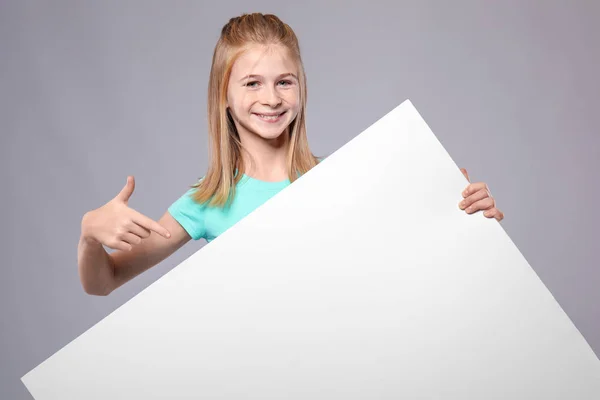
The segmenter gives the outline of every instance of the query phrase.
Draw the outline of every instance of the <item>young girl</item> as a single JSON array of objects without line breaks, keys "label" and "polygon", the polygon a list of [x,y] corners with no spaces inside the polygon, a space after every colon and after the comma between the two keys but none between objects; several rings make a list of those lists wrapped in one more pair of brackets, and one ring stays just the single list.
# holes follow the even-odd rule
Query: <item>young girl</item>
[{"label": "young girl", "polygon": [[[224,26],[214,51],[209,83],[208,100],[209,138],[211,143],[210,166],[205,176],[174,202],[157,222],[128,207],[128,201],[134,190],[134,177],[128,177],[126,185],[117,196],[100,208],[87,212],[82,219],[78,255],[79,274],[83,288],[88,294],[107,295],[128,281],[167,258],[191,239],[211,241],[316,165],[319,161],[309,149],[305,123],[306,81],[297,38],[292,29],[275,16],[256,13],[233,18]],[[459,207],[470,214],[483,209],[485,216],[500,221],[503,217],[485,183],[474,183],[467,186]],[[116,250],[108,255],[103,245]]]}]

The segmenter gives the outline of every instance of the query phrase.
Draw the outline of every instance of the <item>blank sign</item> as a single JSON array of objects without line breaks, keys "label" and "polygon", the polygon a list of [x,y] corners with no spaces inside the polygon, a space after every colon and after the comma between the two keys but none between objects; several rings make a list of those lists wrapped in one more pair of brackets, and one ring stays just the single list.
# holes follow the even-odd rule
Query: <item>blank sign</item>
[{"label": "blank sign", "polygon": [[457,207],[467,180],[408,99],[277,195],[21,378],[36,400],[149,399],[289,400],[378,399],[579,399],[600,399],[600,361],[498,223],[479,214],[468,215]]}]

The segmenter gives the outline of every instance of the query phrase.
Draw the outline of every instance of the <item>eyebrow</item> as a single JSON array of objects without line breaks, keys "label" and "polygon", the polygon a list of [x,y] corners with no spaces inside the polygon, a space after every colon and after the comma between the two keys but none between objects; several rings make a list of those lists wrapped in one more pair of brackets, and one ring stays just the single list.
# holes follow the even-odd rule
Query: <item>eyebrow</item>
[{"label": "eyebrow", "polygon": [[[240,82],[249,79],[259,79],[263,77],[259,75],[247,75],[240,79]],[[277,79],[282,79],[290,76],[298,80],[297,76],[295,74],[291,73],[285,73],[278,76]]]}]

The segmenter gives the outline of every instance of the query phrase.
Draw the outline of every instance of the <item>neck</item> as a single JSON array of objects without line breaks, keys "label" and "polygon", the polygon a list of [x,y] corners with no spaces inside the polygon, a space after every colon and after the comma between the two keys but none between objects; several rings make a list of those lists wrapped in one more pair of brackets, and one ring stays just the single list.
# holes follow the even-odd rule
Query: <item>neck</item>
[{"label": "neck", "polygon": [[242,152],[242,159],[246,175],[250,176],[256,179],[267,181],[279,181],[287,179],[287,151],[289,143],[289,136],[286,131],[277,138],[268,140],[252,134],[240,134],[240,140],[245,151]]}]

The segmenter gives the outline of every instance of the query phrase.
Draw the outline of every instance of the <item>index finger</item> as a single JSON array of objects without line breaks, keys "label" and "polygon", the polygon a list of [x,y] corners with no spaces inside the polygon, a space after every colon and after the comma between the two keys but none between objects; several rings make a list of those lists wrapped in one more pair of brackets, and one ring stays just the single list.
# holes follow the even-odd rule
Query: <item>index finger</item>
[{"label": "index finger", "polygon": [[133,210],[133,215],[132,220],[137,224],[145,228],[155,232],[166,238],[168,238],[171,236],[169,231],[157,222],[142,214],[135,210]]}]

